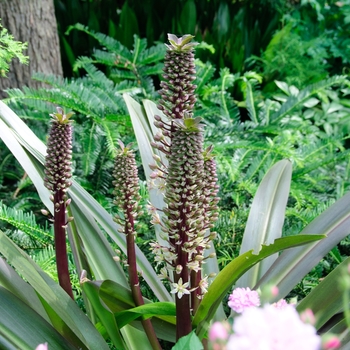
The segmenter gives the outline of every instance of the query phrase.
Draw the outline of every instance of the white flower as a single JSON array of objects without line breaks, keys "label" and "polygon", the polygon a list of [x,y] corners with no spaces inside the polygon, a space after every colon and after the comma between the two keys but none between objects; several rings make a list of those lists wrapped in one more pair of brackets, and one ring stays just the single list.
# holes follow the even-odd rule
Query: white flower
[{"label": "white flower", "polygon": [[166,268],[164,267],[160,269],[160,274],[158,274],[158,277],[162,279],[167,279],[168,277],[168,272]]},{"label": "white flower", "polygon": [[183,281],[181,277],[178,281],[178,283],[172,283],[172,286],[175,288],[169,292],[173,294],[177,293],[178,298],[181,299],[184,294],[190,294],[190,291],[186,288],[189,286],[189,282],[187,282],[183,284]]},{"label": "white flower", "polygon": [[157,255],[161,255],[162,253],[162,246],[157,242],[152,242],[150,243],[151,249],[153,254]]},{"label": "white flower", "polygon": [[154,214],[153,212],[151,223],[152,224],[154,225],[161,224],[161,220],[159,215],[156,211]]},{"label": "white flower", "polygon": [[157,264],[155,265],[158,266],[160,264],[164,262],[164,258],[163,254],[157,254],[159,255],[155,256],[154,260]]},{"label": "white flower", "polygon": [[207,293],[208,283],[208,276],[206,276],[199,282],[199,286],[201,290],[202,294],[203,294]]},{"label": "white flower", "polygon": [[164,257],[168,262],[172,262],[176,260],[177,258],[177,254],[176,254],[171,251],[165,251],[163,255],[164,255]]},{"label": "white flower", "polygon": [[193,260],[187,263],[187,267],[190,271],[194,270],[193,271],[197,272],[202,269],[201,268],[199,264],[199,261]]},{"label": "white flower", "polygon": [[147,203],[146,208],[148,212],[148,214],[152,215],[157,212],[157,210],[155,206],[149,201],[148,200],[148,205]]}]

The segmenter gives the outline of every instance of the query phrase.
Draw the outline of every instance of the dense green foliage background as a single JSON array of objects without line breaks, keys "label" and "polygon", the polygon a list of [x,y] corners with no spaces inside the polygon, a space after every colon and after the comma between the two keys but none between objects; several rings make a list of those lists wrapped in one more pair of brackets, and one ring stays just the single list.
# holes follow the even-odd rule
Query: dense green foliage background
[{"label": "dense green foliage background", "polygon": [[227,67],[234,72],[243,72],[249,69],[256,69],[258,63],[266,81],[270,82],[277,78],[281,80],[287,77],[300,84],[314,82],[323,78],[328,74],[342,74],[349,66],[349,41],[348,37],[350,9],[348,1],[302,0],[212,0],[208,1],[198,0],[143,1],[141,6],[138,1],[129,0],[125,1],[97,0],[84,1],[76,0],[55,0],[55,5],[59,28],[65,74],[70,77],[75,59],[81,55],[91,55],[96,43],[93,39],[81,40],[80,34],[76,33],[65,36],[68,26],[78,23],[88,26],[91,30],[104,33],[116,39],[128,48],[132,48],[134,34],[147,39],[149,46],[156,42],[165,42],[167,33],[192,33],[198,41],[213,45],[214,51],[199,52],[198,56],[204,61],[209,60],[217,67]]},{"label": "dense green foliage background", "polygon": [[[300,231],[310,220],[349,190],[349,82],[347,78],[349,67],[350,48],[348,35],[350,23],[350,1],[220,0],[171,0],[123,1],[101,0],[55,0],[65,78],[36,75],[35,79],[45,81],[50,87],[38,90],[28,89],[8,91],[9,97],[6,102],[32,126],[41,139],[46,138],[48,115],[56,104],[75,112],[75,178],[107,209],[113,213],[111,177],[115,145],[118,138],[127,143],[134,140],[130,120],[121,95],[126,91],[138,99],[149,98],[157,102],[166,33],[193,34],[200,44],[196,50],[198,77],[196,82],[198,99],[196,114],[203,117],[206,125],[207,140],[215,145],[221,190],[221,218],[217,224],[219,261],[223,266],[237,253],[250,205],[258,184],[266,172],[278,159],[289,158],[293,163],[293,179],[284,234],[293,234]],[[15,162],[4,146],[0,149],[0,197],[3,201],[0,212],[0,227],[44,264],[53,260],[51,233],[40,213],[41,204],[30,181]],[[344,241],[315,269],[297,293],[304,294],[348,254],[348,242]],[[138,239],[140,246],[148,254],[148,242],[154,235],[145,213]],[[147,201],[146,181],[142,185],[143,202]]]}]

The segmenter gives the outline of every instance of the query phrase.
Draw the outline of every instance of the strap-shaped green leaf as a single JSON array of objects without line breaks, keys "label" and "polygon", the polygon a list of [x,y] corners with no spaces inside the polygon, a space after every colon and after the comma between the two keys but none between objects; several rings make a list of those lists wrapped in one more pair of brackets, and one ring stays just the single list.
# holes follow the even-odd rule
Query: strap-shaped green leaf
[{"label": "strap-shaped green leaf", "polygon": [[[285,214],[285,211],[289,193],[292,171],[291,161],[283,160],[276,163],[265,175],[259,186],[253,201],[247,222],[240,250],[240,255],[252,249],[256,252],[258,252],[262,244],[270,244],[277,238],[281,237]],[[268,269],[276,259],[277,255],[269,257],[253,267],[238,280],[236,284],[237,287],[248,287],[253,288],[259,279]]]},{"label": "strap-shaped green leaf", "polygon": [[306,235],[323,234],[327,237],[313,245],[300,247],[291,250],[285,251],[279,256],[265,275],[261,278],[256,287],[273,283],[279,288],[279,298],[286,296],[301,279],[335,246],[350,233],[350,193],[347,193],[316,218],[301,231],[300,235]]},{"label": "strap-shaped green leaf", "polygon": [[[297,306],[297,310],[301,312],[309,308],[313,311],[316,320],[315,327],[318,329],[331,319],[335,314],[342,314],[343,310],[343,290],[341,287],[341,281],[343,270],[347,271],[347,267],[350,262],[350,257],[348,257],[330,273],[314,288],[311,291]],[[337,318],[336,323],[339,323],[339,318]]]},{"label": "strap-shaped green leaf", "polygon": [[254,254],[252,250],[237,257],[230,263],[217,275],[204,297],[193,319],[193,326],[197,328],[196,334],[202,339],[209,324],[222,300],[232,287],[239,277],[243,275],[247,271],[256,264],[265,258],[282,250],[315,242],[326,237],[323,235],[297,235],[277,239],[269,246],[263,245],[258,254]]},{"label": "strap-shaped green leaf", "polygon": [[[58,349],[73,350],[78,349],[60,334],[53,327],[26,304],[6,289],[0,286],[0,316],[0,348],[5,349],[10,349],[33,350],[40,344],[44,343],[48,343],[49,349]],[[86,346],[84,349],[88,349]]]},{"label": "strap-shaped green leaf", "polygon": [[81,285],[82,289],[86,294],[101,323],[102,323],[106,330],[111,340],[118,350],[122,350],[126,348],[126,345],[119,331],[119,327],[117,325],[116,320],[113,314],[104,307],[103,306],[99,297],[99,289],[94,283],[82,282]]},{"label": "strap-shaped green leaf", "polygon": [[[132,297],[130,290],[111,280],[107,280],[103,281],[92,281],[86,283],[94,284],[99,287],[99,295],[102,302],[107,309],[112,312],[118,317],[119,312],[135,308],[135,304]],[[173,313],[171,306],[170,305],[169,314],[163,310],[163,312],[158,311],[152,319],[152,323],[158,337],[165,340],[175,342],[175,337],[176,331],[175,326],[176,322]],[[132,326],[142,328],[140,322],[133,322]],[[144,298],[145,304],[154,304],[149,299]],[[120,323],[118,327],[122,327]],[[123,331],[126,326],[121,329]],[[173,304],[172,302],[167,304]],[[150,312],[149,308],[147,312]]]},{"label": "strap-shaped green leaf", "polygon": [[94,326],[86,316],[62,288],[37,266],[28,255],[19,248],[0,230],[0,252],[28,282],[34,288],[42,303],[54,327],[62,332],[65,338],[77,346],[85,348],[108,349],[107,345]]},{"label": "strap-shaped green leaf", "polygon": [[131,323],[133,320],[140,319],[145,319],[150,318],[154,316],[176,316],[175,303],[165,302],[159,302],[157,303],[153,303],[147,304],[130,309],[120,312],[115,315],[118,325],[121,328],[127,324]]}]

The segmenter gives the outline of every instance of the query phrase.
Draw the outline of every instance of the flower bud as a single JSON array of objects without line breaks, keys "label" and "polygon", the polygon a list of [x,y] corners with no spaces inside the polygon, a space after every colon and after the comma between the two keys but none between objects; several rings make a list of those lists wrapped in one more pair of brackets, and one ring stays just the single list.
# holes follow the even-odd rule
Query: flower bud
[{"label": "flower bud", "polygon": [[179,274],[182,272],[183,268],[181,265],[177,265],[175,271],[178,275]]},{"label": "flower bud", "polygon": [[49,211],[45,210],[46,209],[41,209],[41,213],[46,216],[48,216],[50,214]]}]

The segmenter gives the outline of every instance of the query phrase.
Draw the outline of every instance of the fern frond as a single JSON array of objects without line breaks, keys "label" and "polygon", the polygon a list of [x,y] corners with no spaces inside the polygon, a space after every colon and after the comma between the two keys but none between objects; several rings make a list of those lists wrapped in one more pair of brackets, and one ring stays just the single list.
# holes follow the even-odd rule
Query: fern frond
[{"label": "fern frond", "polygon": [[[229,177],[231,183],[237,183],[243,176],[243,174],[246,170],[249,165],[250,161],[250,155],[252,152],[251,150],[243,149],[237,149],[233,154],[229,161],[225,156],[220,159],[226,161],[226,165],[224,169],[221,169],[225,172],[228,171]],[[219,165],[221,162],[220,160]]]},{"label": "fern frond", "polygon": [[307,100],[315,94],[321,91],[334,85],[343,83],[346,79],[346,76],[334,76],[334,77],[324,80],[308,86],[305,89],[301,90],[297,96],[290,96],[285,103],[283,103],[279,111],[275,112],[271,117],[271,122],[277,122],[292,112],[292,110],[306,102]]},{"label": "fern frond", "polygon": [[320,169],[325,166],[332,164],[338,164],[343,160],[348,159],[350,154],[350,150],[345,151],[337,153],[325,153],[323,158],[319,156],[323,153],[319,148],[318,152],[314,151],[314,157],[311,157],[312,161],[305,159],[305,166],[300,169],[296,169],[293,173],[293,179],[296,179],[315,170]]},{"label": "fern frond", "polygon": [[117,93],[121,95],[124,93],[128,93],[131,95],[133,95],[142,92],[141,88],[139,87],[135,87],[135,84],[132,82],[125,80],[121,82],[116,84],[115,87]]},{"label": "fern frond", "polygon": [[202,61],[196,60],[196,66],[197,72],[196,79],[194,83],[197,87],[196,92],[200,95],[202,95],[202,90],[207,83],[212,79],[216,69],[215,68],[210,62],[206,62],[205,65]]},{"label": "fern frond", "polygon": [[75,29],[78,30],[82,31],[94,38],[103,46],[110,51],[118,53],[121,56],[130,61],[132,61],[132,56],[129,50],[118,41],[114,39],[113,38],[101,33],[99,33],[89,30],[89,28],[79,23],[76,24],[68,27],[66,34],[69,34],[71,30]]},{"label": "fern frond", "polygon": [[23,87],[23,91],[16,89],[11,89],[7,90],[9,97],[4,100],[7,103],[19,101],[23,101],[24,103],[28,100],[36,100],[48,102],[53,104],[62,106],[80,113],[85,114],[85,110],[79,107],[80,105],[78,99],[67,92],[63,94],[61,90],[55,89],[38,89],[38,90],[31,88]]},{"label": "fern frond", "polygon": [[254,102],[254,98],[253,91],[251,83],[247,80],[245,81],[246,93],[246,103],[248,114],[252,121],[254,123],[258,124],[257,114]]},{"label": "fern frond", "polygon": [[215,71],[214,67],[209,63],[204,64],[197,60],[197,65],[200,71],[197,75],[197,81],[198,103],[197,114],[211,122],[217,127],[228,127],[236,126],[240,118],[240,114],[237,105],[230,94],[227,90],[232,87],[238,76],[231,74],[227,68],[221,69],[219,78],[211,82],[209,82]]},{"label": "fern frond", "polygon": [[261,108],[260,107],[258,111],[259,121],[264,125],[268,125],[270,124],[271,114],[272,114],[277,111],[281,108],[281,104],[279,102],[268,99],[266,99],[265,102]]},{"label": "fern frond", "polygon": [[133,50],[131,51],[133,56],[132,63],[135,64],[139,62],[139,58],[142,52],[146,50],[147,46],[147,39],[140,39],[135,33],[134,36],[134,41]]},{"label": "fern frond", "polygon": [[[34,100],[30,99],[24,100],[19,99],[17,100],[8,100],[6,101],[10,108],[16,110],[16,114],[22,119],[39,121],[43,121],[47,124],[49,117],[48,117],[52,110],[52,104],[45,101],[39,100]],[[45,129],[45,135],[47,132],[47,125]],[[13,95],[9,92],[10,97]],[[36,134],[36,130],[34,130]]]},{"label": "fern frond", "polygon": [[89,57],[83,56],[79,56],[74,63],[73,67],[73,71],[77,72],[78,70],[82,68],[85,69],[86,66],[91,64],[95,64],[98,63],[97,60],[94,59]]},{"label": "fern frond", "polygon": [[85,107],[87,113],[84,114],[88,115],[103,115],[105,107],[100,105],[101,102],[94,90],[77,80],[73,82],[67,86],[67,90]]},{"label": "fern frond", "polygon": [[[25,87],[23,88],[23,92],[17,89],[12,89],[8,91],[9,97],[6,102],[13,102],[22,101],[26,104],[29,101],[43,101],[64,107],[84,115],[89,115],[95,118],[101,118],[106,114],[118,114],[125,110],[125,104],[119,94],[126,90],[118,91],[121,85],[114,85],[113,82],[106,78],[103,73],[99,71],[90,65],[86,67],[92,75],[93,79],[89,77],[80,78],[69,82],[61,80],[52,80],[50,76],[45,82],[55,84],[55,89],[39,89],[37,90]],[[135,87],[127,83],[128,91],[134,91]],[[33,106],[37,106],[35,102],[29,102]],[[44,108],[41,104],[39,107]]]},{"label": "fern frond", "polygon": [[158,62],[163,61],[165,55],[166,49],[165,45],[162,42],[140,52],[137,63],[141,65],[147,65]]},{"label": "fern frond", "polygon": [[16,234],[14,233],[13,235],[16,240],[17,237],[20,242],[28,244],[32,247],[48,246],[48,244],[52,244],[53,238],[52,230],[47,226],[43,227],[37,224],[34,214],[31,212],[25,212],[21,210],[10,208],[8,207],[0,201],[0,220],[1,220],[9,224],[19,230]]},{"label": "fern frond", "polygon": [[53,247],[54,246],[49,246],[35,253],[36,254],[31,255],[31,257],[39,266],[46,273],[53,279],[56,281],[58,280],[56,267],[55,256],[55,251]]},{"label": "fern frond", "polygon": [[112,81],[109,79],[107,77],[103,72],[90,63],[85,63],[84,68],[86,71],[89,77],[96,86],[102,87],[105,89],[113,89],[114,85]]},{"label": "fern frond", "polygon": [[94,121],[90,124],[76,129],[76,134],[80,134],[80,144],[82,148],[81,151],[77,154],[80,158],[82,162],[81,167],[83,173],[85,177],[92,174],[95,170],[96,166],[96,162],[98,158],[101,148],[101,137],[104,136],[102,131],[98,125]]},{"label": "fern frond", "polygon": [[236,79],[236,76],[230,72],[228,68],[226,67],[220,69],[220,77],[219,81],[221,82],[220,87],[221,85],[221,90],[222,92],[227,90],[228,88],[232,87]]},{"label": "fern frond", "polygon": [[137,78],[133,72],[125,70],[117,69],[112,69],[110,74],[110,78],[116,81],[129,80],[136,80]]},{"label": "fern frond", "polygon": [[121,137],[121,136],[115,127],[115,122],[103,121],[101,125],[103,126],[105,135],[106,137],[106,142],[108,153],[114,158],[115,156],[118,143],[118,141]]},{"label": "fern frond", "polygon": [[98,159],[96,169],[90,180],[93,185],[94,189],[94,193],[101,194],[105,196],[110,193],[111,189],[110,185],[113,180],[112,174],[113,170],[114,164],[113,160],[108,160],[109,155],[108,154],[107,149],[102,150]]},{"label": "fern frond", "polygon": [[32,76],[32,79],[49,85],[53,87],[60,88],[69,82],[68,79],[65,79],[59,76],[51,75],[52,74],[47,74],[40,72],[34,72]]},{"label": "fern frond", "polygon": [[100,50],[96,49],[93,53],[93,57],[94,57],[96,63],[102,64],[111,67],[115,67],[127,69],[132,70],[133,66],[132,60],[130,60],[113,52]]},{"label": "fern frond", "polygon": [[[10,97],[5,100],[7,102],[15,102],[20,100],[24,102],[28,100],[36,100],[45,101],[51,103],[55,105],[59,105],[75,111],[82,114],[86,115],[91,114],[95,114],[91,109],[91,96],[86,96],[88,90],[78,82],[73,82],[73,83],[61,86],[54,89],[38,89],[38,90],[26,87],[23,87],[23,92],[17,89],[12,89],[8,91]],[[84,98],[90,106],[83,105],[81,99]],[[96,99],[92,99],[95,101],[96,105]]]},{"label": "fern frond", "polygon": [[145,66],[140,68],[140,74],[144,76],[155,75],[160,75],[163,73],[163,69],[164,65],[161,63],[150,66]]},{"label": "fern frond", "polygon": [[[142,84],[140,84],[143,91],[144,96],[146,96],[149,98],[153,98],[155,90],[153,81],[151,77],[150,76],[146,76],[140,75],[140,81],[138,81]],[[142,71],[142,68],[139,70]]]}]

